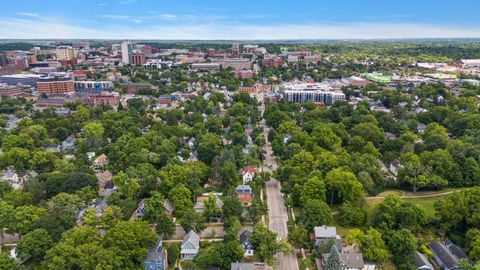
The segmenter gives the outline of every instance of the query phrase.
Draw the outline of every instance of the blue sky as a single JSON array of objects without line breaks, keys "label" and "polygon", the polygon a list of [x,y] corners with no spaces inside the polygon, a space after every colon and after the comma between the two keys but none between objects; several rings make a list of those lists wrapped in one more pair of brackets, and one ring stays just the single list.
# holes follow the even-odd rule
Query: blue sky
[{"label": "blue sky", "polygon": [[234,0],[97,0],[50,0],[46,1],[30,0],[0,0],[0,38],[62,38],[133,39],[347,39],[396,38],[441,38],[480,37],[480,1],[476,0],[414,0],[338,0],[334,1],[318,0]]}]

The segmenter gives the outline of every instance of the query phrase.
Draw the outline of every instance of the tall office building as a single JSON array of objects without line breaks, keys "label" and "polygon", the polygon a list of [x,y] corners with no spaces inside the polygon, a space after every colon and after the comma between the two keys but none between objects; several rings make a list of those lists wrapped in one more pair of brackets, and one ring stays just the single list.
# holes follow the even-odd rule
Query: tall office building
[{"label": "tall office building", "polygon": [[73,48],[69,46],[60,46],[56,48],[56,53],[58,61],[59,60],[72,60],[74,57],[75,59],[75,54]]},{"label": "tall office building", "polygon": [[130,42],[126,41],[121,44],[122,58],[122,62],[126,64],[131,64],[131,58],[133,46],[134,45]]}]

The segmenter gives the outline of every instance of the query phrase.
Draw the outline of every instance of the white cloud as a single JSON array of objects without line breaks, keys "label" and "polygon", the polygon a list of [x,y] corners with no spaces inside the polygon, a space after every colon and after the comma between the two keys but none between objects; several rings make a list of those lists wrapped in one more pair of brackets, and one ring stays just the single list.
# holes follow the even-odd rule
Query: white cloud
[{"label": "white cloud", "polygon": [[[325,23],[265,25],[255,24],[241,24],[215,23],[207,20],[194,23],[163,24],[135,26],[133,24],[124,26],[116,25],[107,25],[102,28],[77,25],[50,18],[43,19],[22,19],[4,18],[0,23],[0,38],[40,39],[45,38],[81,38],[104,39],[194,39],[207,40],[230,39],[342,39],[383,39],[406,38],[480,38],[480,28],[474,27],[416,24],[370,23],[332,24]],[[145,18],[141,17],[135,18],[129,16],[106,14],[107,18],[123,20],[141,24]]]},{"label": "white cloud", "polygon": [[161,14],[160,17],[164,19],[176,19],[177,17],[176,15],[172,14]]},{"label": "white cloud", "polygon": [[124,15],[118,15],[110,14],[106,14],[101,16],[104,18],[113,19],[119,19],[126,20],[130,18],[130,16]]},{"label": "white cloud", "polygon": [[15,14],[23,16],[32,17],[37,17],[41,16],[37,13],[25,12],[19,12],[15,13]]}]

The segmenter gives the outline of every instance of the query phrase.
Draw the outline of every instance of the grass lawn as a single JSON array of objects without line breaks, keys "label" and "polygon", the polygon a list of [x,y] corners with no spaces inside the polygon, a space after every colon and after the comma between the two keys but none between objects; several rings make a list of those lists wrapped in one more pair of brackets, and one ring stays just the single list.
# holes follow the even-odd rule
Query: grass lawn
[{"label": "grass lawn", "polygon": [[[408,201],[414,203],[418,205],[425,210],[425,211],[427,218],[432,218],[435,214],[434,203],[444,198],[449,195],[444,195],[446,196],[429,197],[423,198],[403,198],[403,200]],[[376,205],[377,205],[384,200],[381,198],[374,198],[376,199],[371,199],[367,200],[367,206],[366,208],[369,215],[371,215]]]}]

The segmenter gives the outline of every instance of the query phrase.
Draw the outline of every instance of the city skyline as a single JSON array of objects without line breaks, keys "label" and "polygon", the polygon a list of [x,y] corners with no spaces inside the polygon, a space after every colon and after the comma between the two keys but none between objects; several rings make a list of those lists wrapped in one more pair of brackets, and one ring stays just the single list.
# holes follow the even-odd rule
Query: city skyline
[{"label": "city skyline", "polygon": [[29,0],[25,1],[8,1],[8,5],[0,11],[0,38],[5,39],[83,39],[155,39],[220,40],[233,39],[237,40],[260,39],[384,39],[407,38],[480,38],[480,21],[475,13],[480,7],[480,3],[468,0],[457,1],[454,5],[446,1],[415,1],[409,0],[385,4],[378,0],[365,1],[366,3],[350,0],[339,3],[332,1],[304,1],[286,2],[264,1],[260,2],[250,1],[208,1],[200,3],[196,1],[164,1],[160,2],[148,0],[58,1],[39,2]]}]

